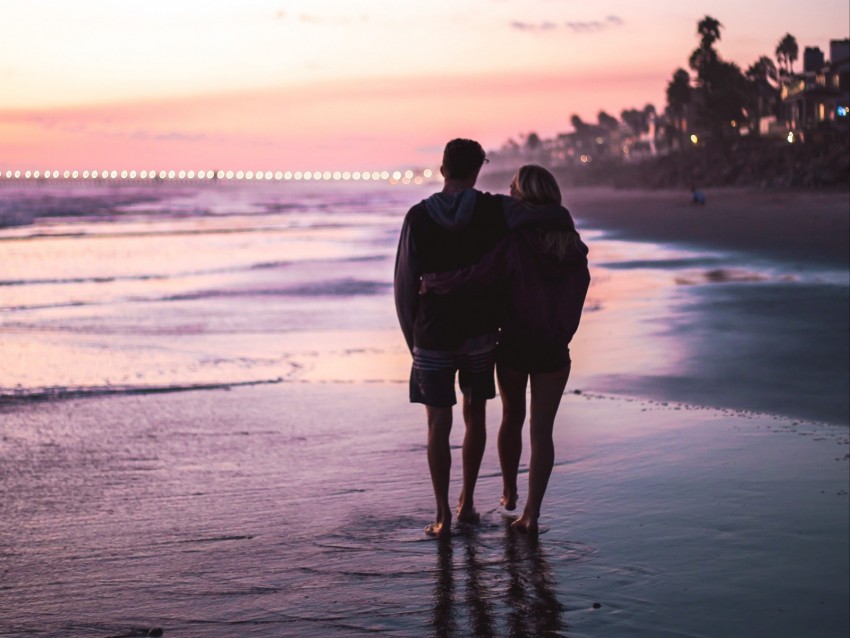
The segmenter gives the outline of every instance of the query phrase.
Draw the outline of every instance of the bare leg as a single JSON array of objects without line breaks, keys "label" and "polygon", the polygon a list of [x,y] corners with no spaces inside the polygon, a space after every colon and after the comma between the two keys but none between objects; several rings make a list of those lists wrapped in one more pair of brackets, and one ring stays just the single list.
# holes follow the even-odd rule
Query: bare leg
[{"label": "bare leg", "polygon": [[526,414],[526,389],[529,375],[500,364],[496,368],[503,410],[502,420],[498,437],[498,448],[503,480],[503,494],[499,502],[506,510],[512,511],[516,508],[517,494],[517,473],[522,450],[522,430]]},{"label": "bare leg", "polygon": [[424,529],[427,535],[438,537],[447,537],[450,533],[452,515],[448,499],[451,463],[451,456],[449,440],[452,424],[452,407],[426,407],[428,426],[427,455],[430,474],[437,507],[435,521]]},{"label": "bare leg", "polygon": [[552,435],[554,422],[570,371],[570,366],[553,373],[531,373],[531,411],[530,421],[531,455],[529,467],[529,489],[527,501],[522,516],[512,524],[512,528],[532,534],[538,532],[538,520],[543,499],[554,464],[554,448]]},{"label": "bare leg", "polygon": [[481,463],[486,445],[486,400],[469,400],[464,395],[463,406],[463,414],[466,427],[462,453],[463,461],[463,487],[459,498],[457,510],[458,522],[475,523],[479,521],[479,516],[474,507],[474,491]]}]

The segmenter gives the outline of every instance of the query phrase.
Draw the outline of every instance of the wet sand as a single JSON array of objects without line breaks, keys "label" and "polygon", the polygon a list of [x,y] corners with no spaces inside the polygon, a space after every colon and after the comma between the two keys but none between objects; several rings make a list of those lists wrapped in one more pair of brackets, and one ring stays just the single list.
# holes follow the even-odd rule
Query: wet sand
[{"label": "wet sand", "polygon": [[762,191],[742,189],[710,189],[705,191],[708,203],[704,206],[692,205],[689,191],[645,191],[581,188],[564,191],[565,203],[573,212],[577,220],[608,231],[609,236],[641,241],[681,243],[687,245],[740,251],[755,255],[782,259],[790,268],[811,263],[832,265],[846,268],[850,262],[850,192],[796,191]]},{"label": "wet sand", "polygon": [[[166,636],[475,636],[760,636],[791,635],[846,636],[848,629],[848,428],[806,424],[782,418],[602,396],[567,394],[556,427],[556,461],[537,544],[510,532],[497,504],[501,484],[493,444],[486,454],[477,493],[482,523],[456,529],[446,544],[427,539],[421,529],[433,513],[424,449],[424,414],[406,403],[402,386],[393,384],[284,383],[275,386],[75,400],[3,409],[2,468],[0,635],[9,636],[135,636],[160,627]],[[451,498],[458,494],[457,464]]]}]

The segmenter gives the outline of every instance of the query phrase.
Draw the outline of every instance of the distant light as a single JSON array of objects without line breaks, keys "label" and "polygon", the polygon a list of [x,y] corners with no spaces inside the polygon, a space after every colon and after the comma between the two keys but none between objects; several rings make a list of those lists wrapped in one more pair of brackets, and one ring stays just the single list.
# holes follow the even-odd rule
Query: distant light
[{"label": "distant light", "polygon": [[346,181],[351,179],[351,173],[348,171],[344,171],[342,174],[342,179]]},{"label": "distant light", "polygon": [[88,179],[90,174],[88,170],[84,170],[82,175],[84,179]]},{"label": "distant light", "polygon": [[259,171],[255,173],[255,179],[261,181],[264,179],[264,173],[261,171]]},{"label": "distant light", "polygon": [[697,135],[695,134],[691,134],[690,137],[690,141],[694,144],[696,145],[698,143],[699,139]]},{"label": "distant light", "polygon": [[419,185],[423,183],[423,178],[419,176],[416,176],[413,181],[415,185],[416,184]]},{"label": "distant light", "polygon": [[32,172],[28,170],[25,172],[25,176],[27,179],[31,177],[32,176]]},{"label": "distant light", "polygon": [[167,176],[167,172],[164,170],[160,170],[158,174],[159,179],[165,179]]},{"label": "distant light", "polygon": [[287,181],[292,179],[293,175],[291,171],[288,171],[284,172],[284,179],[287,180]]},{"label": "distant light", "polygon": [[63,173],[63,178],[68,179],[70,176],[70,172],[69,170],[65,170]]},{"label": "distant light", "polygon": [[189,179],[194,179],[195,173],[193,170],[189,170],[186,174],[186,177]]},{"label": "distant light", "polygon": [[121,175],[122,179],[126,179],[128,176],[128,172],[125,170],[124,169],[121,173]]},{"label": "distant light", "polygon": [[242,180],[244,177],[244,172],[240,170],[241,171],[237,171],[236,175],[236,179],[238,180]]},{"label": "distant light", "polygon": [[309,171],[305,171],[303,174],[303,179],[306,180],[310,180],[313,178],[313,174]]},{"label": "distant light", "polygon": [[342,177],[342,173],[339,171],[335,171],[332,176],[334,180],[340,180]]},{"label": "distant light", "polygon": [[836,108],[836,112],[839,117],[847,117],[850,110],[848,107],[844,106],[839,106]]},{"label": "distant light", "polygon": [[12,172],[11,170],[7,170],[5,175],[7,179],[12,177]]},{"label": "distant light", "polygon": [[135,170],[131,170],[129,174],[129,176],[131,179],[135,179],[137,175],[137,173]]},{"label": "distant light", "polygon": [[181,170],[177,173],[177,177],[180,179],[185,179],[186,175],[186,171],[185,170]]},{"label": "distant light", "polygon": [[367,171],[362,173],[361,174],[361,179],[367,181],[371,179],[371,173]]},{"label": "distant light", "polygon": [[431,169],[425,169],[423,172],[423,177],[428,178],[432,177],[433,173],[432,173]]},{"label": "distant light", "polygon": [[36,170],[36,171],[33,172],[33,177],[37,179],[40,175],[40,172]]},{"label": "distant light", "polygon": [[588,159],[588,156],[584,154],[583,153],[580,157],[580,161],[583,163],[587,163]]},{"label": "distant light", "polygon": [[793,130],[788,133],[786,140],[787,138],[788,143],[792,143],[792,145],[795,141],[795,136]]},{"label": "distant light", "polygon": [[142,170],[140,173],[140,178],[142,179],[146,179],[147,177],[147,172],[146,170]]},{"label": "distant light", "polygon": [[392,175],[392,178],[395,180],[400,180],[402,176],[402,173],[399,171],[394,171]]},{"label": "distant light", "polygon": [[278,181],[279,181],[283,179],[283,174],[281,171],[277,171],[276,173],[275,171],[274,178]]},{"label": "distant light", "polygon": [[79,172],[76,170],[75,169],[72,173],[72,177],[73,179],[77,179],[79,175]]},{"label": "distant light", "polygon": [[730,123],[733,128],[736,128],[737,126],[737,121],[733,120]]},{"label": "distant light", "polygon": [[407,179],[412,179],[414,176],[414,172],[411,170],[409,169],[405,171],[404,176]]},{"label": "distant light", "polygon": [[45,179],[49,179],[51,177],[51,173],[50,170],[46,170],[48,171],[45,171],[44,176]]},{"label": "distant light", "polygon": [[410,184],[411,181],[410,178],[405,177],[402,179],[402,183],[406,185]]},{"label": "distant light", "polygon": [[359,181],[361,178],[361,173],[358,171],[356,171],[352,173],[352,179]]},{"label": "distant light", "polygon": [[389,179],[390,175],[391,174],[387,171],[382,171],[380,174],[380,178],[384,180],[385,180]]},{"label": "distant light", "polygon": [[623,146],[623,148],[622,149],[624,154],[628,155],[630,152],[630,150],[628,146]]},{"label": "distant light", "polygon": [[234,173],[232,170],[228,170],[225,174],[226,179],[231,179],[234,177]]}]

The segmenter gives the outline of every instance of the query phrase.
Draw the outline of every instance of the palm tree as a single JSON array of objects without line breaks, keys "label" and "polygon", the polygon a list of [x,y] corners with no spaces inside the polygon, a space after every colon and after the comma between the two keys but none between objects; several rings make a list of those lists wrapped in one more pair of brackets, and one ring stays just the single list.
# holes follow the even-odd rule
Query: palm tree
[{"label": "palm tree", "polygon": [[793,74],[793,63],[798,59],[799,48],[796,39],[788,32],[778,43],[775,53],[781,69],[787,74]]},{"label": "palm tree", "polygon": [[668,84],[666,91],[668,106],[670,112],[676,129],[678,133],[680,148],[684,148],[682,125],[686,106],[691,100],[691,94],[690,77],[687,71],[681,68],[676,70],[671,81]]},{"label": "palm tree", "polygon": [[718,60],[718,55],[714,47],[714,43],[720,40],[721,36],[720,30],[723,25],[713,17],[706,15],[698,24],[697,32],[700,37],[700,44],[691,55],[689,61],[689,66],[696,72],[701,80],[705,75],[708,68]]},{"label": "palm tree", "polygon": [[701,37],[701,47],[707,49],[712,47],[715,42],[720,40],[721,36],[720,31],[723,25],[717,20],[710,16],[706,15],[698,24],[697,32]]},{"label": "palm tree", "polygon": [[773,61],[768,56],[762,56],[748,68],[746,72],[746,77],[753,81],[768,84],[770,80],[777,81],[777,70]]}]

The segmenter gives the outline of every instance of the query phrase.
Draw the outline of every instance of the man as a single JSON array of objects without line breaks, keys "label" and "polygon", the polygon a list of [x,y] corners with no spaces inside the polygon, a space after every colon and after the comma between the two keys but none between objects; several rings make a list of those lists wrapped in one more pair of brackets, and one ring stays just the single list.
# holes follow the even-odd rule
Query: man
[{"label": "man", "polygon": [[479,519],[474,507],[474,490],[486,443],[485,414],[486,400],[495,397],[494,363],[501,304],[492,288],[459,295],[419,295],[420,276],[424,273],[452,271],[475,264],[516,226],[536,216],[563,212],[562,207],[529,207],[516,200],[473,190],[486,158],[480,143],[465,139],[454,139],[445,146],[441,170],[444,181],[444,189],[409,209],[402,226],[396,262],[394,283],[396,308],[403,333],[413,358],[410,382],[410,402],[425,404],[428,426],[427,457],[437,508],[434,522],[424,529],[429,536],[442,537],[450,535],[452,513],[448,498],[451,462],[449,439],[455,402],[455,373],[463,395],[463,416],[466,428],[462,451],[463,483],[457,507],[458,521],[475,522]]}]

